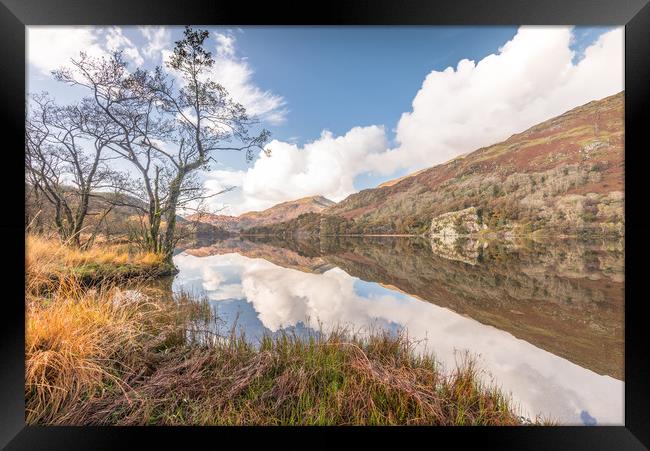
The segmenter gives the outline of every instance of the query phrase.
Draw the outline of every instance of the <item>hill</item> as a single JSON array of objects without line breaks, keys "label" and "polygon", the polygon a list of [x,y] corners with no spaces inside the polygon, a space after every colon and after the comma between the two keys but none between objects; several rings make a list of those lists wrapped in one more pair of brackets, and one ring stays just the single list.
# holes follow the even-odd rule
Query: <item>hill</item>
[{"label": "hill", "polygon": [[[94,192],[89,199],[88,212],[86,218],[82,235],[86,236],[96,230],[100,232],[107,241],[111,241],[127,235],[137,221],[140,212],[139,208],[147,208],[147,203],[128,194],[119,194],[108,192]],[[55,233],[56,228],[54,221],[55,214],[54,207],[43,196],[36,193],[31,185],[25,183],[25,227],[29,227],[34,231],[41,234]],[[71,205],[75,206],[78,200],[73,193],[73,189],[64,186],[63,190]]]},{"label": "hill", "polygon": [[322,196],[312,196],[281,203],[262,211],[248,212],[238,216],[218,215],[207,213],[202,213],[191,215],[186,218],[191,221],[197,221],[209,224],[231,232],[235,232],[252,227],[265,226],[291,220],[303,214],[310,213],[317,213],[322,211],[329,207],[334,205],[334,202]]},{"label": "hill", "polygon": [[[623,235],[624,229],[624,91],[615,95],[583,105],[512,136],[505,141],[479,149],[444,163],[354,194],[317,214],[310,213],[287,223],[249,229],[246,233],[267,234],[429,234],[436,218],[442,214],[465,211],[460,218],[450,214],[447,218],[461,236],[465,229],[514,234],[530,233],[591,234]],[[466,222],[467,218],[474,218],[474,224]]]}]

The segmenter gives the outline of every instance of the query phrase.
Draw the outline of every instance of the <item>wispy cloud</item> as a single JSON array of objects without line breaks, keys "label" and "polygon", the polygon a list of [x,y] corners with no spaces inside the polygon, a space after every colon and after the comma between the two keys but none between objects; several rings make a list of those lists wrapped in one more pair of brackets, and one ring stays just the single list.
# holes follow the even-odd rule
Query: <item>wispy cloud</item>
[{"label": "wispy cloud", "polygon": [[214,33],[214,38],[216,42],[215,63],[211,76],[225,87],[234,99],[246,107],[249,114],[273,125],[277,125],[285,122],[288,112],[285,99],[280,95],[276,94],[269,90],[265,90],[256,85],[253,79],[254,71],[247,59],[238,55],[236,44],[236,38],[232,32]]},{"label": "wispy cloud", "polygon": [[48,75],[53,70],[69,64],[71,58],[77,58],[82,50],[91,56],[98,57],[106,55],[111,52],[121,50],[129,61],[137,66],[144,64],[144,59],[137,46],[132,40],[125,36],[121,27],[98,28],[89,26],[79,27],[45,26],[29,26],[27,30],[27,59],[43,75]]},{"label": "wispy cloud", "polygon": [[129,38],[124,35],[122,29],[119,27],[114,26],[109,28],[106,33],[105,41],[107,50],[111,52],[122,50],[127,58],[137,66],[144,64],[144,60],[138,49]]},{"label": "wispy cloud", "polygon": [[162,60],[162,50],[171,46],[171,34],[168,28],[162,26],[158,27],[150,26],[145,27],[140,27],[139,30],[146,41],[146,45],[141,49],[147,58],[160,61]]}]

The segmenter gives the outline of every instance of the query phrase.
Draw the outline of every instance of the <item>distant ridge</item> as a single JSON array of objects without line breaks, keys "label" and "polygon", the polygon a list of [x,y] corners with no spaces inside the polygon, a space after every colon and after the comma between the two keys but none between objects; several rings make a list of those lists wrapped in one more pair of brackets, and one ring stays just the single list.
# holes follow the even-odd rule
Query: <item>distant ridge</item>
[{"label": "distant ridge", "polygon": [[197,221],[209,224],[231,232],[236,232],[246,228],[252,227],[263,226],[288,221],[306,213],[318,213],[336,203],[322,196],[316,195],[280,203],[262,211],[251,211],[238,216],[220,215],[208,213],[201,213],[190,215],[185,218],[191,221]]}]

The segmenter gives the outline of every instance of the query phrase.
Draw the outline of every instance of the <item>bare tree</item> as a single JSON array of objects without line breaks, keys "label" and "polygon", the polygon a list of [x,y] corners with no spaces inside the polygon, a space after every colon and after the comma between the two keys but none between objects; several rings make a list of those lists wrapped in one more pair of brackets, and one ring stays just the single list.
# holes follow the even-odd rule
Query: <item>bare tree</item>
[{"label": "bare tree", "polygon": [[[172,55],[167,62],[168,68],[178,77],[180,87],[176,86],[161,66],[150,72],[140,68],[131,74],[119,51],[105,58],[92,58],[81,52],[80,58],[71,60],[72,68],[55,71],[55,78],[68,84],[83,87],[90,91],[89,98],[105,118],[111,122],[114,135],[107,146],[130,163],[140,176],[136,181],[124,174],[120,188],[124,192],[149,201],[145,219],[142,223],[142,239],[147,249],[164,254],[170,262],[176,241],[175,235],[177,211],[207,197],[195,175],[199,169],[208,170],[215,151],[224,150],[245,151],[248,160],[252,159],[254,149],[262,149],[271,134],[265,129],[253,137],[248,130],[257,122],[248,116],[244,107],[231,99],[224,87],[211,79],[210,73],[215,61],[203,46],[209,32],[186,27],[183,40],[177,41]],[[131,204],[135,208],[143,207]]]},{"label": "bare tree", "polygon": [[180,79],[180,88],[175,90],[172,84],[160,77],[152,77],[149,87],[160,102],[162,109],[176,119],[171,138],[177,149],[177,153],[165,152],[152,142],[144,143],[155,148],[166,156],[175,168],[175,174],[169,187],[169,206],[166,217],[167,227],[164,240],[164,252],[172,252],[174,245],[174,234],[177,208],[182,201],[183,185],[188,176],[198,169],[207,169],[215,151],[226,150],[245,151],[247,161],[252,160],[254,150],[262,149],[271,134],[263,128],[258,135],[250,136],[249,129],[258,122],[248,116],[245,108],[230,97],[226,89],[212,78],[210,73],[215,63],[210,52],[205,50],[204,44],[209,35],[207,30],[195,30],[186,25],[184,32],[184,38],[176,42],[173,52],[166,64]]},{"label": "bare tree", "polygon": [[[169,171],[156,151],[150,146],[143,146],[143,142],[161,142],[170,133],[170,123],[159,112],[154,98],[141,88],[151,75],[141,69],[130,74],[121,53],[117,52],[108,57],[92,58],[81,51],[79,59],[71,59],[72,68],[63,68],[54,72],[55,78],[70,85],[83,87],[90,91],[89,101],[94,102],[98,113],[110,123],[114,134],[108,146],[116,155],[129,162],[136,171],[139,177],[134,179],[127,173],[116,179],[119,191],[129,196],[117,196],[111,200],[115,205],[132,207],[146,216],[146,226],[144,221],[142,239],[145,248],[154,252],[159,252],[163,249],[160,234],[163,209],[164,188]],[[147,199],[146,207],[141,204],[138,199]]]},{"label": "bare tree", "polygon": [[81,243],[81,235],[88,212],[90,196],[111,177],[111,171],[106,162],[106,147],[110,139],[110,132],[97,116],[92,105],[87,102],[66,106],[59,106],[45,93],[32,96],[26,121],[26,148],[25,157],[26,181],[30,184],[35,195],[44,197],[54,208],[54,221],[61,240],[77,246],[90,244],[91,240]]}]

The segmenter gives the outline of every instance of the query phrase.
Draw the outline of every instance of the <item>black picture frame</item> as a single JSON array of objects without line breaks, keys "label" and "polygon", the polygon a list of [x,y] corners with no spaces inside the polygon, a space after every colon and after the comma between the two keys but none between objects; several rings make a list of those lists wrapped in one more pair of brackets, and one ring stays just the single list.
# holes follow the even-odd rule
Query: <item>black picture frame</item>
[{"label": "black picture frame", "polygon": [[[455,448],[472,442],[484,448],[541,449],[637,450],[650,448],[650,341],[647,334],[645,307],[647,300],[639,283],[646,276],[643,264],[647,241],[645,233],[650,227],[643,214],[647,207],[644,173],[648,167],[648,148],[644,135],[650,121],[648,103],[650,99],[650,0],[471,0],[440,2],[417,0],[358,0],[318,2],[265,2],[258,4],[222,0],[182,2],[170,0],[103,0],[88,2],[77,0],[0,0],[0,114],[3,127],[1,193],[4,203],[0,232],[4,239],[4,324],[0,334],[0,446],[10,449],[122,449],[135,444],[135,438],[146,440],[147,447],[166,449],[198,439],[207,440],[213,446],[224,445],[224,437],[241,443],[252,440],[252,431],[270,441],[275,434],[286,431],[292,434],[290,440],[300,446],[310,446],[313,442],[300,440],[304,434],[364,434],[364,439],[384,441],[388,433],[395,438],[405,432],[418,434],[422,444],[438,445],[441,439],[450,440]],[[411,428],[373,428],[368,435],[368,428],[241,428],[185,428],[158,427],[136,428],[37,427],[25,425],[24,396],[24,302],[24,225],[20,212],[24,211],[23,172],[19,170],[24,142],[25,72],[25,26],[46,25],[181,25],[185,24],[282,25],[625,25],[625,106],[626,160],[625,183],[626,200],[625,311],[625,426],[577,427]]]}]

